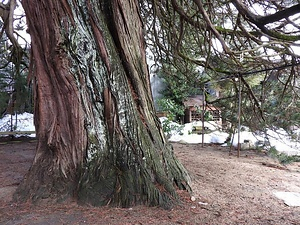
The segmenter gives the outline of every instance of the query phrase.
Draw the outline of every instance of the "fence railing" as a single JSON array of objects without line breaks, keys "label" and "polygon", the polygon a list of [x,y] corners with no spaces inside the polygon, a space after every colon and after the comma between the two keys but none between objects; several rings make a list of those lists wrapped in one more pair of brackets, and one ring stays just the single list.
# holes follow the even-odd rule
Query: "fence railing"
[{"label": "fence railing", "polygon": [[37,132],[33,131],[2,131],[4,132],[0,131],[0,136],[5,135],[27,135],[34,134]]}]

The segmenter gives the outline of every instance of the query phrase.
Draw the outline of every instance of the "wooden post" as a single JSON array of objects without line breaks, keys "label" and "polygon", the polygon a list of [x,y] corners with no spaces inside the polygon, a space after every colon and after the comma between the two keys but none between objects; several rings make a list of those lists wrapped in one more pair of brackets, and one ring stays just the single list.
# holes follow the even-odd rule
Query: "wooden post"
[{"label": "wooden post", "polygon": [[238,147],[237,145],[238,151],[238,157],[240,157],[240,153],[241,147],[240,139],[241,125],[241,76],[239,73],[238,83],[239,81],[238,86],[239,86],[238,97]]},{"label": "wooden post", "polygon": [[202,107],[202,147],[204,147],[204,125],[205,109],[205,100],[206,102],[205,95],[205,85],[203,88],[203,92]]}]

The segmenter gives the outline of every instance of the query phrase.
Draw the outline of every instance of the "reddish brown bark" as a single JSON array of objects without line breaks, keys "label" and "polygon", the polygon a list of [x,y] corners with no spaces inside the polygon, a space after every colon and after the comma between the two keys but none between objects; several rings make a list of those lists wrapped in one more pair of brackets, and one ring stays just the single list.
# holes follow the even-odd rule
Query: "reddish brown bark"
[{"label": "reddish brown bark", "polygon": [[[58,177],[65,178],[65,182],[74,184],[76,178],[77,168],[81,166],[84,158],[87,143],[86,132],[84,128],[84,113],[82,109],[80,95],[74,77],[70,72],[70,62],[63,48],[62,37],[61,38],[59,19],[67,17],[70,10],[67,3],[63,1],[48,1],[47,5],[32,1],[23,1],[23,6],[26,12],[31,12],[27,19],[32,40],[33,68],[35,95],[35,121],[37,137],[38,138],[36,155],[30,172],[26,178],[23,185],[31,186],[30,190],[34,193],[39,186],[48,185],[52,186],[55,181]],[[32,180],[36,180],[34,186],[31,184]],[[46,190],[44,194],[49,195]],[[69,193],[70,190],[63,190]],[[56,10],[49,10],[51,8]],[[61,192],[62,190],[56,190]]]}]

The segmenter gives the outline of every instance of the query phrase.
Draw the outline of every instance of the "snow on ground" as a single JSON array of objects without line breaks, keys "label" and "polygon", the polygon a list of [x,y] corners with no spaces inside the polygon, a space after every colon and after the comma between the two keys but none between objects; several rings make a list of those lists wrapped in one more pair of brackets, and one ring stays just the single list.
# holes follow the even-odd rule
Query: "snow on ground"
[{"label": "snow on ground", "polygon": [[[274,146],[278,151],[290,155],[300,155],[300,143],[294,140],[282,129],[278,129],[274,131],[269,129],[265,131],[267,135],[261,134],[256,134],[249,131],[246,127],[241,127],[243,128],[240,134],[240,143],[243,143],[247,141],[253,144],[269,142],[270,146]],[[172,122],[171,121],[168,125],[170,129],[169,134],[169,142],[176,142],[196,144],[202,143],[202,135],[192,133],[194,127],[202,128],[202,122],[196,122],[189,123],[182,125]],[[33,120],[33,114],[27,113],[15,115],[11,116],[12,115],[5,115],[0,121],[0,132],[7,131],[11,131],[11,127],[14,131],[35,131]],[[207,131],[204,135],[204,143],[214,143],[227,145],[226,141],[228,140],[229,134],[220,130],[220,126],[213,122],[205,122],[204,125]],[[237,146],[238,142],[238,134],[235,134],[231,140],[233,146]],[[162,123],[166,122],[168,120],[164,117],[161,117],[160,119]],[[34,134],[29,135],[34,138],[35,134]],[[300,133],[300,129],[299,131],[295,131],[295,133]],[[12,121],[12,128],[11,126],[11,120]]]},{"label": "snow on ground", "polygon": [[[278,129],[274,131],[270,129],[267,129],[265,134],[260,133],[256,134],[247,130],[247,127],[242,127],[240,134],[240,143],[249,142],[254,145],[262,144],[268,142],[270,146],[274,146],[277,151],[284,153],[288,155],[300,155],[300,143],[294,140],[282,129]],[[202,121],[198,122],[193,122],[182,125],[177,124],[173,122],[171,123],[173,127],[177,127],[177,129],[172,130],[169,140],[171,142],[175,142],[188,143],[195,144],[202,143],[202,135],[194,134],[192,132],[194,127],[202,127]],[[228,133],[220,131],[218,125],[213,122],[205,122],[204,127],[208,128],[211,132],[204,134],[204,143],[215,143],[222,144],[226,146],[231,143],[225,143],[229,137]],[[238,135],[239,134],[235,133],[231,140],[233,146],[237,147],[238,143]],[[160,119],[163,124],[166,119],[165,117],[161,117]]]},{"label": "snow on ground", "polygon": [[296,192],[274,192],[274,195],[278,198],[284,200],[284,203],[289,206],[300,206],[300,193]]},{"label": "snow on ground", "polygon": [[[13,115],[12,116],[8,114],[6,115],[1,119],[0,120],[0,132],[11,131],[35,131],[35,127],[33,121],[33,114],[24,112],[26,113],[21,114]],[[30,137],[35,137],[35,134],[29,134],[31,135],[26,135]]]},{"label": "snow on ground", "polygon": [[288,135],[286,131],[282,129],[279,129],[275,131],[271,130],[267,130],[267,134],[269,138],[270,144],[270,145],[275,147],[277,151],[282,152],[283,152],[288,155],[300,155],[300,143],[294,140]]},{"label": "snow on ground", "polygon": [[[189,123],[182,125],[172,122],[168,126],[173,128],[170,132],[170,136],[169,141],[172,142],[177,142],[195,144],[202,143],[202,135],[200,135],[193,133],[193,127],[197,127],[201,128],[202,126],[202,122],[196,121],[195,122]],[[204,127],[212,132],[204,135],[204,143],[216,143],[221,144],[225,142],[228,137],[228,134],[224,132],[219,131],[220,126],[213,122],[204,122]],[[160,117],[161,122],[164,124],[167,120],[168,119],[164,117]]]}]

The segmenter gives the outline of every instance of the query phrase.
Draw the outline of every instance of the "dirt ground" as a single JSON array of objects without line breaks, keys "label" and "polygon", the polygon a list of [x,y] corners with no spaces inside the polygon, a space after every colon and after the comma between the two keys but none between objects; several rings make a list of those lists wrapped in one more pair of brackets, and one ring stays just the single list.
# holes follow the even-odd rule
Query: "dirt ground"
[{"label": "dirt ground", "polygon": [[78,206],[74,204],[45,206],[41,207],[29,204],[18,204],[11,202],[14,191],[31,164],[34,154],[35,140],[0,141],[0,224],[12,225],[23,224],[110,224],[114,225],[163,224],[268,224],[284,225],[300,224],[300,207],[288,207],[283,201],[276,198],[272,192],[277,191],[291,191],[300,192],[300,163],[294,163],[285,167],[278,164],[275,160],[268,157],[263,153],[252,151],[243,151],[240,158],[236,158],[236,152],[229,156],[229,148],[212,145],[205,145],[203,149],[200,145],[173,144],[175,153],[189,171],[192,178],[193,198],[189,198],[185,193],[180,193],[182,197],[182,204],[170,210],[166,210],[155,207],[150,208],[142,206],[130,208],[115,208],[103,207],[99,208]]}]

